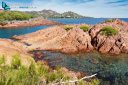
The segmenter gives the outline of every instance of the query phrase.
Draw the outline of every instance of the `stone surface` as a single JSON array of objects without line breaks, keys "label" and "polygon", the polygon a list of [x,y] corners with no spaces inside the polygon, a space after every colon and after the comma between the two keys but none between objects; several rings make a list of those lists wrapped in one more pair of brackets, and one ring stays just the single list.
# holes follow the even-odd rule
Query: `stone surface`
[{"label": "stone surface", "polygon": [[13,56],[18,55],[19,55],[19,56],[21,59],[23,65],[29,65],[30,53],[29,55],[25,49],[24,45],[20,43],[12,41],[13,40],[7,39],[0,39],[0,57],[3,57],[1,56],[5,57],[6,61],[6,64],[10,64],[13,57]]},{"label": "stone surface", "polygon": [[[79,28],[74,28],[68,31],[65,30],[63,25],[61,26],[56,26],[42,30],[38,31],[34,33],[29,34],[21,36],[15,37],[15,39],[20,40],[22,42],[24,42],[30,44],[30,46],[28,46],[29,51],[31,49],[37,50],[35,49],[40,50],[49,50],[60,51],[66,53],[76,53],[82,51],[90,51],[94,48],[93,47],[91,44],[91,38],[88,33],[89,32],[85,32]],[[79,26],[74,26],[77,27]]]},{"label": "stone surface", "polygon": [[[119,20],[115,20],[111,22],[106,22],[94,25],[95,26],[89,26],[92,28],[88,31],[90,32],[85,32],[81,29],[80,28],[81,25],[68,25],[73,27],[74,28],[68,31],[67,32],[64,28],[64,25],[57,26],[53,26],[53,27],[41,30],[38,31],[30,34],[19,36],[13,37],[16,39],[23,43],[24,43],[28,44],[27,49],[30,50],[49,50],[58,51],[66,53],[71,53],[86,52],[90,51],[94,49],[95,49],[102,53],[110,53],[117,54],[124,53],[128,53],[128,23]],[[117,35],[110,36],[106,36],[101,33],[101,29],[105,26],[110,26],[119,31]]]},{"label": "stone surface", "polygon": [[[89,33],[90,33],[90,35],[92,39],[92,44],[94,47],[96,49],[102,53],[111,53],[118,54],[122,52],[123,53],[128,53],[128,36],[127,38],[128,34],[128,23],[118,20],[116,20],[112,22],[107,22],[98,24],[92,27]],[[119,31],[120,32],[116,35],[112,36],[106,36],[102,34],[101,34],[100,30],[105,26],[110,26]]]},{"label": "stone surface", "polygon": [[44,26],[51,25],[59,25],[60,23],[48,20],[41,18],[36,18],[34,19],[22,21],[12,21],[7,23],[9,24],[3,25],[5,26],[0,25],[0,28],[11,28],[9,29],[14,28],[26,27],[31,26],[41,26],[46,25]]}]

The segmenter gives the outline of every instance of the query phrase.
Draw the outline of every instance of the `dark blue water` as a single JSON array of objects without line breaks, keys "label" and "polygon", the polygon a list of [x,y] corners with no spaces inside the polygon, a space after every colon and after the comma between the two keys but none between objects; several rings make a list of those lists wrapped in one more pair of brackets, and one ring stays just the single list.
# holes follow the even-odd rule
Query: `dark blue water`
[{"label": "dark blue water", "polygon": [[[53,19],[48,19],[51,20],[65,24],[78,24],[82,23],[91,24],[95,24],[103,22],[109,18],[77,18],[79,19],[75,18],[76,19],[72,18],[55,18]],[[128,18],[119,18],[122,20],[128,22]]]},{"label": "dark blue water", "polygon": [[0,38],[10,38],[15,35],[21,35],[34,32],[41,29],[47,28],[49,26],[36,26],[34,27],[28,27],[18,28],[4,29],[0,29]]},{"label": "dark blue water", "polygon": [[[29,33],[34,32],[38,30],[39,30],[49,27],[47,26],[36,26],[34,27],[28,27],[18,28],[4,29],[0,29],[0,38],[10,38],[15,35],[21,35]],[[60,18],[56,19],[48,19],[51,20],[65,24],[78,24],[82,23],[91,24],[96,24],[104,21],[108,19],[106,18],[80,18],[76,19],[70,18]],[[128,18],[122,18],[124,19],[120,19],[125,21],[128,22]]]}]

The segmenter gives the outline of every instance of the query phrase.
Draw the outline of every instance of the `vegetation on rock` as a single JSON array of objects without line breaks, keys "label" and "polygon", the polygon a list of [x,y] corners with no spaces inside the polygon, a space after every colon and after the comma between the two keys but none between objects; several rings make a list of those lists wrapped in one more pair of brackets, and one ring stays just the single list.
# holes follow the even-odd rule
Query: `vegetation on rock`
[{"label": "vegetation on rock", "polygon": [[82,25],[84,26],[80,26],[80,30],[81,29],[85,32],[89,30],[90,27],[86,25]]},{"label": "vegetation on rock", "polygon": [[35,17],[31,14],[28,14],[23,12],[15,11],[2,11],[4,12],[0,12],[0,21],[6,21],[19,20],[27,20]]},{"label": "vegetation on rock", "polygon": [[102,34],[107,35],[105,36],[110,36],[118,34],[118,30],[117,30],[114,28],[110,26],[106,26],[101,29]]},{"label": "vegetation on rock", "polygon": [[64,26],[64,29],[68,31],[68,30],[73,29],[73,26]]},{"label": "vegetation on rock", "polygon": [[104,21],[106,22],[104,23],[109,22],[113,22],[119,19],[109,19]]},{"label": "vegetation on rock", "polygon": [[6,22],[8,21],[6,21],[2,19],[0,19],[0,25],[3,26],[9,23]]}]

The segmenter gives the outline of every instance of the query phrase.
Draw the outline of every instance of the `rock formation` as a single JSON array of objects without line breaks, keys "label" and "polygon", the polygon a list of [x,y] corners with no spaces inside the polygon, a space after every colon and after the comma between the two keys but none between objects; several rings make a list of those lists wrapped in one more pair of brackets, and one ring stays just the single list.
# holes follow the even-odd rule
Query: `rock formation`
[{"label": "rock formation", "polygon": [[56,26],[46,29],[38,31],[37,32],[25,35],[16,37],[16,39],[20,40],[22,42],[30,44],[30,46],[28,46],[29,51],[30,49],[37,50],[35,49],[42,50],[52,50],[57,51],[55,50],[60,51],[66,53],[74,53],[82,51],[89,51],[93,49],[93,46],[91,44],[91,38],[88,33],[85,32],[79,28],[75,28],[68,31],[68,32],[62,27],[64,26]]},{"label": "rock formation", "polygon": [[20,57],[23,65],[29,65],[30,59],[29,61],[30,57],[30,53],[29,55],[25,49],[24,45],[18,42],[15,42],[9,39],[0,39],[0,58],[3,56],[5,59],[6,60],[6,64],[10,64],[13,57],[13,56],[17,56],[16,55]]},{"label": "rock formation", "polygon": [[11,21],[9,22],[4,25],[0,25],[0,28],[17,28],[22,27],[35,26],[41,26],[46,25],[44,26],[53,25],[59,25],[60,23],[48,20],[41,18],[34,18],[36,19],[32,19],[23,21]]},{"label": "rock formation", "polygon": [[[107,22],[98,24],[94,26],[90,29],[90,32],[89,32],[92,39],[92,44],[96,49],[102,53],[111,53],[118,54],[122,52],[123,53],[128,53],[128,36],[127,38],[128,34],[128,23],[118,20],[116,20],[112,22]],[[102,35],[100,31],[104,26],[110,26],[119,31],[120,32],[116,35],[112,36],[108,36]]]},{"label": "rock formation", "polygon": [[[29,46],[27,46],[28,50],[51,50],[58,51],[66,53],[72,53],[83,52],[87,52],[93,50],[93,48],[101,52],[102,53],[111,53],[115,54],[124,53],[128,53],[128,23],[118,20],[114,20],[111,22],[106,22],[94,25],[95,26],[91,26],[90,30],[86,32],[85,32],[81,29],[80,28],[81,25],[71,25],[74,26],[73,29],[68,30],[70,31],[66,31],[64,28],[64,25],[58,26],[56,26],[42,30],[29,34],[15,37],[15,39],[17,39],[21,42],[29,44]],[[118,34],[110,36],[103,35],[101,32],[101,29],[105,26],[110,26],[114,29],[118,30]]]}]

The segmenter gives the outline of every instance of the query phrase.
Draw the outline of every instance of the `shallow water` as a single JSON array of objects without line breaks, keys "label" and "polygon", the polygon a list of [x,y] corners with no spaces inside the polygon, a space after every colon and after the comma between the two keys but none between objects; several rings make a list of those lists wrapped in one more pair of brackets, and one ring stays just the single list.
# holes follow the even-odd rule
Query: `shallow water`
[{"label": "shallow water", "polygon": [[86,73],[86,74],[91,75],[96,73],[98,74],[97,76],[100,80],[101,81],[101,85],[128,85],[128,55],[124,54],[118,55],[119,56],[114,55],[110,55],[104,54],[104,55],[97,52],[88,53],[84,54],[70,55],[69,55],[55,52],[51,52],[45,51],[47,52],[42,52],[47,56],[42,59],[48,61],[49,65],[52,66],[60,66],[65,67],[71,70],[76,71],[80,71]]}]

